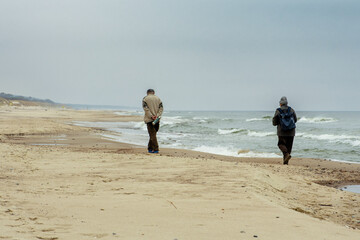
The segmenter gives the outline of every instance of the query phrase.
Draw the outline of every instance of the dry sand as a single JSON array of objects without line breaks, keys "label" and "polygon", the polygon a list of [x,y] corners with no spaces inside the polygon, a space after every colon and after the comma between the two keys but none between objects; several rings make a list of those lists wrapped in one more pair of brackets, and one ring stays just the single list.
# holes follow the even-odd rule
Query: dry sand
[{"label": "dry sand", "polygon": [[200,239],[360,239],[360,194],[341,191],[318,183],[336,185],[348,183],[360,183],[360,165],[341,163],[312,159],[293,159],[288,166],[283,166],[278,159],[243,159],[175,149],[163,149],[159,155],[146,154],[145,149],[104,139],[99,135],[104,129],[93,129],[68,125],[73,121],[141,121],[140,117],[114,115],[111,111],[80,111],[33,107],[29,108],[7,108],[0,108],[0,239]]}]

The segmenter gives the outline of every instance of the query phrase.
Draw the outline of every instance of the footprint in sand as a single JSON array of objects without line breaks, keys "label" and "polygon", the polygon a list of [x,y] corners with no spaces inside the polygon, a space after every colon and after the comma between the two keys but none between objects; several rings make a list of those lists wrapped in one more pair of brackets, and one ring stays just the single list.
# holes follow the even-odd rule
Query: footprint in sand
[{"label": "footprint in sand", "polygon": [[41,240],[56,240],[59,238],[57,237],[43,237],[37,236],[36,238],[40,239]]}]

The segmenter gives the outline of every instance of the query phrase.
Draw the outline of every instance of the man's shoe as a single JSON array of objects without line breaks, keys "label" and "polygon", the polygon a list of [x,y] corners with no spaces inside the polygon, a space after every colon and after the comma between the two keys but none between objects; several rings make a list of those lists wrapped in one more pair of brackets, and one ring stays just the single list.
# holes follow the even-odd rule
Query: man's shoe
[{"label": "man's shoe", "polygon": [[288,153],[287,152],[284,156],[284,160],[283,164],[286,165],[288,165],[289,160],[291,159],[291,155]]},{"label": "man's shoe", "polygon": [[154,151],[151,153],[155,153],[156,154],[160,152],[158,151]]}]

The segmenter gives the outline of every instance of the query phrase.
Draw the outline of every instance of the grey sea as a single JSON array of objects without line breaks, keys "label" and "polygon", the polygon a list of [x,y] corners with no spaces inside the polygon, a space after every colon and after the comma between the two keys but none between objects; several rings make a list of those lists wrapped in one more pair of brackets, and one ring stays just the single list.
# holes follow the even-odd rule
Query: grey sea
[{"label": "grey sea", "polygon": [[[160,131],[158,137],[160,147],[187,149],[223,155],[242,157],[253,157],[282,158],[277,145],[276,129],[272,124],[273,111],[235,111],[229,112],[207,111],[168,111],[163,114]],[[292,156],[297,157],[315,158],[354,163],[360,163],[360,112],[311,112],[297,111],[298,120]],[[108,134],[103,136],[118,141],[144,146],[147,145],[148,138],[146,126],[143,122],[115,122],[111,123],[99,122],[95,123],[77,122],[77,125],[102,127],[112,131]],[[141,110],[126,110],[118,111],[114,110],[114,114],[125,115],[143,115]]]}]

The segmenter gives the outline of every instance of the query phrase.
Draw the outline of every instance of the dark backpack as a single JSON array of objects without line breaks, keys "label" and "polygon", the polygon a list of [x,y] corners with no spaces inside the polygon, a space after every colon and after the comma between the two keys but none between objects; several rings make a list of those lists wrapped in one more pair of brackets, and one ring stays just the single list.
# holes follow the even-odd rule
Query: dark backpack
[{"label": "dark backpack", "polygon": [[289,131],[295,128],[296,128],[294,116],[293,112],[291,111],[291,107],[287,107],[289,108],[287,110],[283,110],[280,108],[276,109],[278,110],[280,114],[279,116],[281,129],[284,131]]}]

